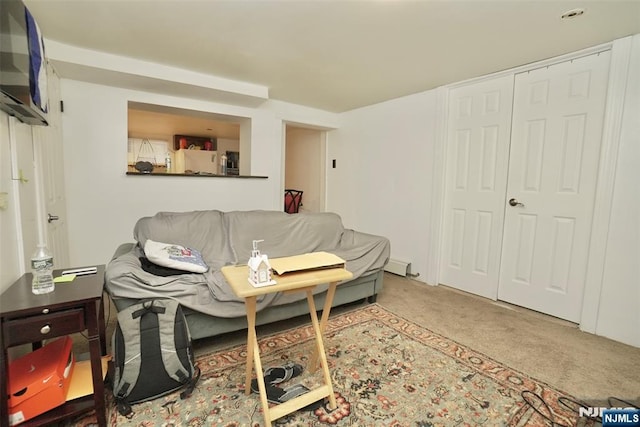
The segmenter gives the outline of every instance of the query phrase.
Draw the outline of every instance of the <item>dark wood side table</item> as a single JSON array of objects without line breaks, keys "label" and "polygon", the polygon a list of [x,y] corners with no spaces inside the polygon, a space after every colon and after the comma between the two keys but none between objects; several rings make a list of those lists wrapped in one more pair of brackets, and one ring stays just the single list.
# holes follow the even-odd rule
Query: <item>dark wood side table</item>
[{"label": "dark wood side table", "polygon": [[[76,277],[72,283],[56,283],[55,292],[42,295],[34,295],[31,291],[32,273],[25,274],[0,295],[0,344],[2,348],[0,361],[0,427],[9,426],[8,411],[8,347],[31,343],[37,347],[43,340],[86,331],[88,336],[94,394],[70,401],[19,425],[24,426],[48,425],[95,408],[99,427],[106,426],[106,411],[104,395],[104,378],[102,372],[101,356],[106,355],[106,344],[103,297],[104,274],[105,266],[99,265],[96,274]],[[54,270],[54,277],[59,277],[62,270]]]}]

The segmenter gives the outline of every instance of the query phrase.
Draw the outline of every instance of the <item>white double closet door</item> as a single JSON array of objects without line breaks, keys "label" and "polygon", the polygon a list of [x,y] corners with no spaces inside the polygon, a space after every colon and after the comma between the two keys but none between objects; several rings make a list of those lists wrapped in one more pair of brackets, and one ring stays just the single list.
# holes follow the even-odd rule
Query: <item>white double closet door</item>
[{"label": "white double closet door", "polygon": [[450,90],[447,137],[447,151],[440,283],[489,298],[502,300],[575,322],[580,320],[600,154],[610,55],[608,51],[541,68],[460,87]]}]

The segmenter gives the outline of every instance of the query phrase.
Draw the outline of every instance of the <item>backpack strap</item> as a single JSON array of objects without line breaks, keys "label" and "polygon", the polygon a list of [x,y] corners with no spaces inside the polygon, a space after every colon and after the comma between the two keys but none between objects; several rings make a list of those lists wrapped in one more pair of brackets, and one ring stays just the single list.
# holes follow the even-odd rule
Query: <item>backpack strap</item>
[{"label": "backpack strap", "polygon": [[124,416],[130,419],[132,418],[134,414],[131,405],[125,400],[127,399],[122,399],[116,398],[116,402],[115,402],[119,413]]},{"label": "backpack strap", "polygon": [[[122,415],[127,415],[132,413],[130,405],[126,402],[126,398],[137,382],[139,377],[141,358],[140,329],[140,315],[134,316],[134,312],[140,311],[141,304],[136,304],[122,310],[117,314],[118,322],[117,328],[119,328],[124,342],[124,352],[122,372],[117,365],[114,374],[114,383],[113,387],[114,395],[119,411]],[[115,349],[117,330],[114,339],[113,348]]]},{"label": "backpack strap", "polygon": [[175,330],[177,313],[180,307],[178,302],[170,299],[164,300],[155,300],[154,305],[163,309],[158,315],[158,321],[160,336],[161,355],[166,372],[170,377],[179,382],[186,384],[190,381],[191,376],[190,367],[185,367],[178,357],[175,340]]},{"label": "backpack strap", "polygon": [[198,366],[194,366],[194,372],[193,376],[185,388],[180,394],[180,398],[184,400],[185,399],[189,397],[192,393],[201,375],[201,371],[199,367]]}]

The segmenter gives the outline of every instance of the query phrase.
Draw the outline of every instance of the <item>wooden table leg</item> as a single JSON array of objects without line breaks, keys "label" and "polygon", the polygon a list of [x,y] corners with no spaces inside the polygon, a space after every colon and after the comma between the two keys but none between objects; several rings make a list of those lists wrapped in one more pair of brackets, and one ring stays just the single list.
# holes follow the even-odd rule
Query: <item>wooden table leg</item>
[{"label": "wooden table leg", "polygon": [[8,381],[8,352],[2,341],[2,333],[0,330],[0,344],[1,348],[0,359],[0,369],[2,369],[0,377],[0,426],[5,427],[9,427],[8,398],[9,394]]},{"label": "wooden table leg", "polygon": [[[314,353],[315,357],[310,360],[314,365],[309,365],[315,368],[315,359],[319,356],[320,364],[322,368],[326,386],[328,387],[328,395],[330,403],[329,409],[334,410],[337,406],[335,396],[333,390],[331,376],[328,365],[324,348],[323,333],[319,322],[317,316],[313,294],[312,290],[307,290],[307,297],[312,323],[316,337],[316,349]],[[333,286],[333,287],[335,291],[335,286]]]},{"label": "wooden table leg", "polygon": [[254,347],[257,346],[257,338],[255,329],[256,309],[256,297],[245,297],[245,303],[248,327],[247,328],[247,355],[245,377],[245,394],[248,395],[251,393],[251,384],[254,354]]},{"label": "wooden table leg", "polygon": [[100,340],[101,350],[101,355],[103,356],[107,355],[107,347],[106,328],[104,312],[105,308],[105,298],[107,303],[109,303],[109,300],[105,293],[103,293],[101,298],[100,298],[98,310],[98,324]]},{"label": "wooden table leg", "polygon": [[106,427],[106,407],[104,395],[104,379],[101,360],[102,350],[98,313],[96,302],[92,301],[85,305],[87,323],[87,329],[89,340],[90,359],[93,387],[94,400],[95,410],[98,426],[102,427]]},{"label": "wooden table leg", "polygon": [[256,330],[256,296],[245,298],[248,328],[247,347],[247,359],[245,375],[245,394],[251,394],[252,369],[255,364],[256,375],[262,408],[266,426],[271,426],[271,421],[269,407],[264,380],[262,367]]},{"label": "wooden table leg", "polygon": [[[258,343],[256,337],[253,351],[253,356],[255,364],[256,372],[256,378],[260,395],[261,405],[263,409],[263,414],[265,422],[265,426],[271,426],[271,415],[266,390],[263,374],[263,371],[260,356]],[[254,331],[254,338],[256,336]]]},{"label": "wooden table leg", "polygon": [[[322,314],[319,327],[320,327],[320,332],[323,336],[325,331],[332,305],[333,300],[337,286],[337,282],[333,282],[335,283],[330,283],[326,296]],[[310,358],[309,370],[314,373],[318,366],[318,353],[316,350]],[[315,309],[313,311],[315,314]]]}]

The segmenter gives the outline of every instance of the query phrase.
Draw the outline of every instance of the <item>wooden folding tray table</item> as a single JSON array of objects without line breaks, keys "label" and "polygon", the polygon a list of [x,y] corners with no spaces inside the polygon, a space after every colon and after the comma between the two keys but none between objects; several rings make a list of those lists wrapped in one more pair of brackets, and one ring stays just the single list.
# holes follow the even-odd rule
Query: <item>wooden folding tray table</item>
[{"label": "wooden folding tray table", "polygon": [[[248,266],[227,266],[222,268],[223,275],[237,296],[245,299],[248,326],[246,374],[245,383],[245,393],[250,395],[251,391],[252,370],[255,362],[256,376],[266,425],[270,426],[272,421],[282,417],[321,399],[328,397],[331,409],[336,409],[336,403],[327,362],[322,335],[327,323],[337,284],[342,281],[351,279],[353,274],[342,267],[332,267],[297,271],[274,277],[277,284],[259,287],[254,287],[248,280]],[[267,398],[256,330],[256,299],[260,295],[278,292],[302,292],[306,292],[310,315],[316,338],[316,350],[314,356],[310,359],[309,370],[314,371],[317,366],[318,358],[323,371],[324,384],[300,396],[270,408]],[[320,322],[318,319],[313,294],[315,287],[324,284],[329,284]],[[287,261],[295,261],[294,257],[288,257]],[[271,263],[277,263],[277,259],[273,259]]]}]

